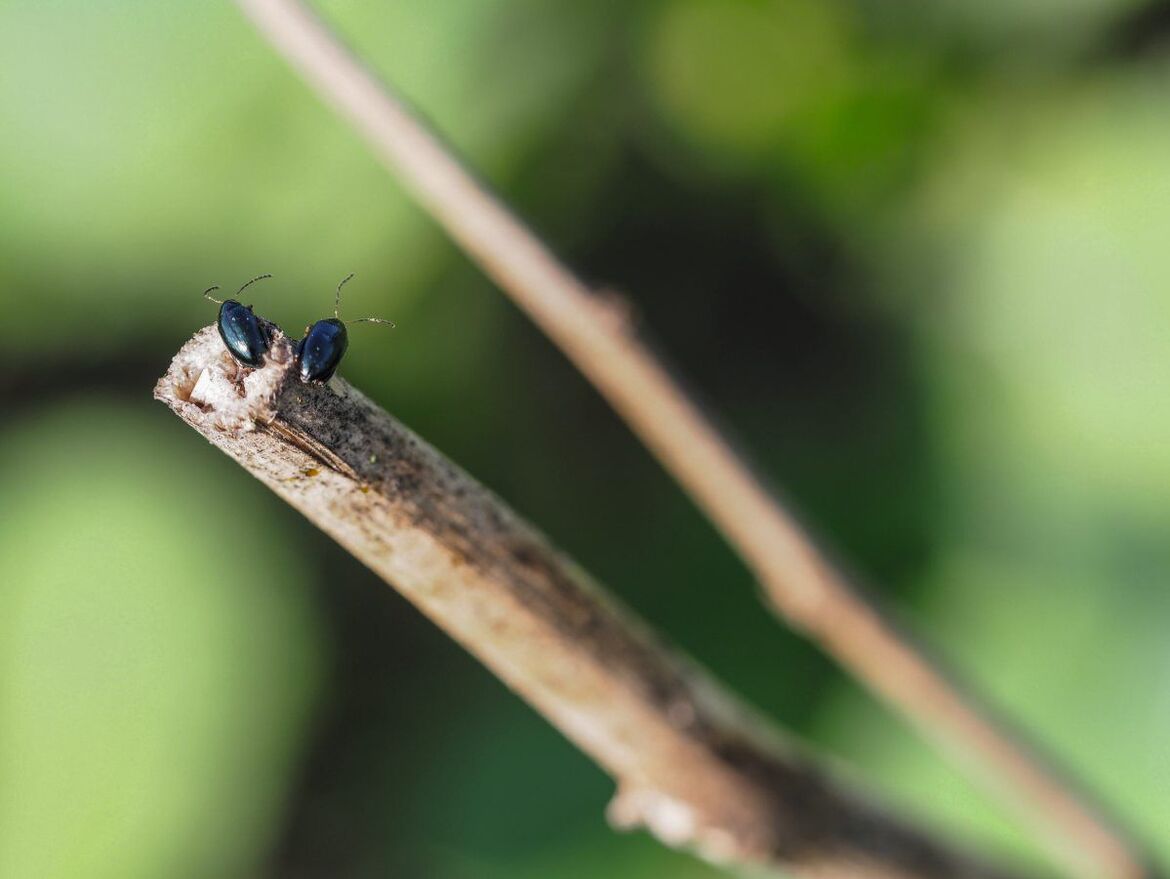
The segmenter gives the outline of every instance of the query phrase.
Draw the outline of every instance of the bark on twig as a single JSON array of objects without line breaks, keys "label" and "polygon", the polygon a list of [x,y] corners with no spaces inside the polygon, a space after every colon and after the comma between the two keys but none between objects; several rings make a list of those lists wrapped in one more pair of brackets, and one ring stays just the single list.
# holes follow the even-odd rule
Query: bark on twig
[{"label": "bark on twig", "polygon": [[549,249],[472,176],[389,87],[380,81],[298,0],[236,0],[258,27],[333,107],[360,131],[388,168],[481,267],[548,334],[603,395],[726,537],[758,578],[773,608],[796,629],[813,638],[849,671],[979,779],[1009,796],[1058,857],[1083,876],[1131,879],[1151,874],[1142,849],[1027,745],[994,720],[852,589],[806,537],[801,528],[637,337],[621,309],[591,291],[550,253]]},{"label": "bark on twig", "polygon": [[185,344],[154,392],[159,399],[404,595],[481,660],[612,775],[619,787],[609,814],[618,826],[645,825],[667,844],[692,848],[716,862],[784,866],[807,876],[924,879],[1006,879],[1010,875],[956,851],[880,810],[833,781],[725,694],[703,671],[675,654],[502,502],[352,387],[336,377],[328,386],[301,384],[290,370],[288,342],[279,336],[268,364],[255,371],[239,370],[210,326]]}]

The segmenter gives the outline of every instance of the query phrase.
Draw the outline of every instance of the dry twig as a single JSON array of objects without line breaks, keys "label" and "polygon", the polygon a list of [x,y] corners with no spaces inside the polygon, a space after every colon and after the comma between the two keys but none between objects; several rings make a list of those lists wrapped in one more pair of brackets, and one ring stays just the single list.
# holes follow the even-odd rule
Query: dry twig
[{"label": "dry twig", "polygon": [[449,233],[567,354],[703,509],[759,579],[774,608],[795,627],[816,640],[846,668],[935,742],[997,788],[1012,794],[1022,813],[1045,837],[1054,853],[1083,875],[1124,879],[1148,875],[1140,849],[1025,745],[996,723],[849,587],[652,354],[638,339],[612,300],[595,295],[465,169],[390,90],[366,69],[299,0],[236,0],[256,24],[331,104],[365,135],[373,149]]},{"label": "dry twig", "polygon": [[291,368],[287,341],[279,336],[269,363],[242,378],[213,327],[206,327],[184,346],[154,391],[159,399],[399,591],[495,672],[615,778],[619,789],[609,815],[620,826],[645,825],[667,844],[692,848],[716,862],[784,866],[807,876],[876,879],[1008,879],[1009,875],[947,848],[836,784],[724,693],[703,671],[673,653],[502,502],[340,378],[326,386],[300,384]]}]

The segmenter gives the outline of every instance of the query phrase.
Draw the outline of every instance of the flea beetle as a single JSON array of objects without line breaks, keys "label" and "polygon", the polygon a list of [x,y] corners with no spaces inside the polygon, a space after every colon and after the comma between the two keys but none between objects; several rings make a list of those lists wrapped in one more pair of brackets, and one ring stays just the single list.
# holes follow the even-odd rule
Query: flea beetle
[{"label": "flea beetle", "polygon": [[[220,287],[216,285],[204,291],[204,297],[220,305],[217,324],[219,333],[229,353],[242,365],[254,368],[260,366],[271,344],[272,324],[254,314],[251,305],[245,306],[235,299],[217,300],[209,294]],[[252,279],[240,288],[235,295],[239,296],[246,288],[257,281],[271,277],[268,273]]]},{"label": "flea beetle", "polygon": [[320,320],[306,328],[306,336],[296,344],[295,361],[301,382],[326,382],[333,376],[347,348],[348,343],[346,323],[371,322],[394,326],[392,321],[376,318],[365,318],[342,321],[339,316],[340,289],[355,275],[351,273],[338,284],[336,291],[334,317]]}]

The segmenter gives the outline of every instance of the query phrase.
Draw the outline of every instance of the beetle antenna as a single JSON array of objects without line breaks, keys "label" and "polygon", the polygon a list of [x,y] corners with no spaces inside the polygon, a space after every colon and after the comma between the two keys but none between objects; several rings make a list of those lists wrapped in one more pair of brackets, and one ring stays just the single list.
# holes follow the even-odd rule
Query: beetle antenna
[{"label": "beetle antenna", "polygon": [[354,277],[355,273],[351,273],[341,280],[337,286],[335,297],[335,318],[339,319],[339,306],[341,290],[344,285]]},{"label": "beetle antenna", "polygon": [[[341,291],[342,287],[354,277],[356,273],[351,273],[344,278],[339,283],[336,289],[335,304],[335,318],[340,320],[339,311],[339,304]],[[396,326],[393,321],[379,318],[369,317],[367,318],[353,319],[342,322],[348,324],[359,322],[369,322],[386,324],[392,327]]]},{"label": "beetle antenna", "polygon": [[221,305],[224,301],[216,299],[210,295],[211,292],[220,289],[220,285],[213,285],[205,290],[203,293],[204,298]]},{"label": "beetle antenna", "polygon": [[256,282],[265,279],[272,278],[271,274],[266,273],[256,277],[247,282],[239,289],[235,295],[239,296],[243,291]]}]

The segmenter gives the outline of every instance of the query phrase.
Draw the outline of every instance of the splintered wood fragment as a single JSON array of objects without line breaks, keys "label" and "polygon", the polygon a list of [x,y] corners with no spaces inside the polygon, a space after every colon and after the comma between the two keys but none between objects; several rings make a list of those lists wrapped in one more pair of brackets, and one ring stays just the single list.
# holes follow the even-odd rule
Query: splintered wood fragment
[{"label": "splintered wood fragment", "polygon": [[342,379],[324,385],[304,385],[294,378],[287,340],[278,335],[269,362],[258,370],[239,370],[213,328],[208,326],[185,345],[155,389],[155,396],[400,592],[529,702],[616,780],[618,792],[608,812],[615,826],[645,826],[668,845],[690,848],[716,863],[784,867],[808,876],[1008,878],[1000,871],[893,817],[838,783],[720,688],[709,675],[664,645],[646,626],[602,591],[583,571],[486,489]]}]

